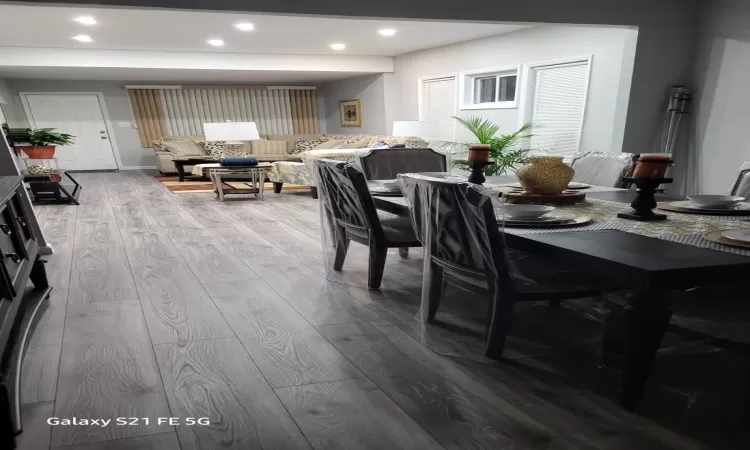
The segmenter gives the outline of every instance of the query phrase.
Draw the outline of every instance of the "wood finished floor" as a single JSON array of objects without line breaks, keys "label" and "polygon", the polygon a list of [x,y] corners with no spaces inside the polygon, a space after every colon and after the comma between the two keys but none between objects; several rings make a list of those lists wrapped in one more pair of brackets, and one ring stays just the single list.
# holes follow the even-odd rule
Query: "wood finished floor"
[{"label": "wood finished floor", "polygon": [[[219,203],[209,194],[172,194],[145,172],[130,172],[76,175],[84,188],[80,206],[45,206],[36,208],[41,228],[57,252],[47,259],[53,294],[30,344],[24,368],[25,431],[18,441],[20,450],[63,448],[80,450],[167,449],[551,449],[689,449],[701,446],[642,418],[624,412],[608,400],[515,363],[477,362],[481,338],[438,328],[423,329],[412,319],[418,308],[421,285],[421,252],[413,251],[410,260],[401,260],[395,251],[390,254],[381,292],[366,290],[367,251],[353,243],[343,271],[326,279],[321,250],[318,204],[305,192],[267,193],[265,201],[238,200]],[[73,418],[149,418],[133,426],[85,427],[46,426],[46,417]],[[540,349],[519,340],[509,353],[527,358]],[[185,425],[188,417],[209,417],[208,425]],[[158,424],[157,417],[176,417],[180,425]],[[476,317],[456,315],[456,319],[471,325]]]}]

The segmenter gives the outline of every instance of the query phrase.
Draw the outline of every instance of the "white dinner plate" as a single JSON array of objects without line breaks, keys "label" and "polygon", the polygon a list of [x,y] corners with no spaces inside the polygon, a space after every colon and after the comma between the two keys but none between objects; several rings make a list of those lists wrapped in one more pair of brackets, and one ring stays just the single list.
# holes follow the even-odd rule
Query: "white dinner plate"
[{"label": "white dinner plate", "polygon": [[740,242],[750,244],[750,229],[736,229],[734,230],[730,230],[724,231],[720,234],[724,237],[731,240]]},{"label": "white dinner plate", "polygon": [[523,222],[505,222],[505,228],[560,228],[580,226],[591,222],[592,218],[588,216],[576,216],[571,219],[563,221],[545,221]]},{"label": "white dinner plate", "polygon": [[707,212],[715,211],[718,212],[735,210],[750,211],[750,203],[738,203],[734,205],[727,207],[705,207],[694,203],[689,200],[682,201],[678,201],[672,202],[670,204],[675,207],[680,208],[687,210],[693,210]]},{"label": "white dinner plate", "polygon": [[550,214],[536,218],[514,218],[505,217],[505,224],[540,224],[559,223],[574,220],[576,215],[568,213],[552,213]]}]

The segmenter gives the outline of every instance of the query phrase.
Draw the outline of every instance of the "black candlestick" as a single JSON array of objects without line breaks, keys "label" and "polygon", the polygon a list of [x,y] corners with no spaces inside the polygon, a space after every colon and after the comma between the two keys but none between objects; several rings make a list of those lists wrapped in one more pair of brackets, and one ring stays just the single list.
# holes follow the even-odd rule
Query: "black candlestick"
[{"label": "black candlestick", "polygon": [[483,184],[486,180],[484,173],[484,168],[488,166],[493,163],[490,161],[468,161],[471,168],[471,173],[468,178],[468,182],[475,184]]},{"label": "black candlestick", "polygon": [[666,220],[667,215],[654,213],[653,210],[657,205],[655,197],[655,191],[661,184],[670,183],[674,180],[670,178],[654,179],[643,179],[625,178],[624,181],[634,183],[637,188],[637,195],[635,199],[631,204],[632,210],[628,212],[622,212],[617,214],[618,218],[643,221],[651,221]]}]

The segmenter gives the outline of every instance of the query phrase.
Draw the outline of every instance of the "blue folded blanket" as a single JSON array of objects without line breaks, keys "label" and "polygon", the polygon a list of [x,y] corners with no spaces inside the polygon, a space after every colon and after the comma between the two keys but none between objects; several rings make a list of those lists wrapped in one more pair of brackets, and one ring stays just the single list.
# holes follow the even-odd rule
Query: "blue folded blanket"
[{"label": "blue folded blanket", "polygon": [[221,166],[251,166],[258,165],[257,159],[252,157],[233,157],[229,158],[221,158],[219,162]]}]

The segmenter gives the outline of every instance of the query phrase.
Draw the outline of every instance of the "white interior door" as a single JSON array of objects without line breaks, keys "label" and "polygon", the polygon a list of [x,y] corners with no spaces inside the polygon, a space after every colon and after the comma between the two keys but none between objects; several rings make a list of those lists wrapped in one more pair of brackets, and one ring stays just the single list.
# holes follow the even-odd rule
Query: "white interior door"
[{"label": "white interior door", "polygon": [[455,120],[451,117],[456,115],[456,82],[455,77],[442,77],[444,78],[425,79],[421,81],[420,115],[419,120],[434,121],[438,123],[440,128],[440,136],[435,136],[436,140],[451,141],[455,140]]},{"label": "white interior door", "polygon": [[75,143],[57,148],[55,155],[61,168],[72,170],[102,170],[117,169],[117,166],[110,137],[99,100],[97,94],[44,94],[24,93],[26,112],[31,127],[38,128],[54,128],[61,132],[67,133],[75,136]]}]

